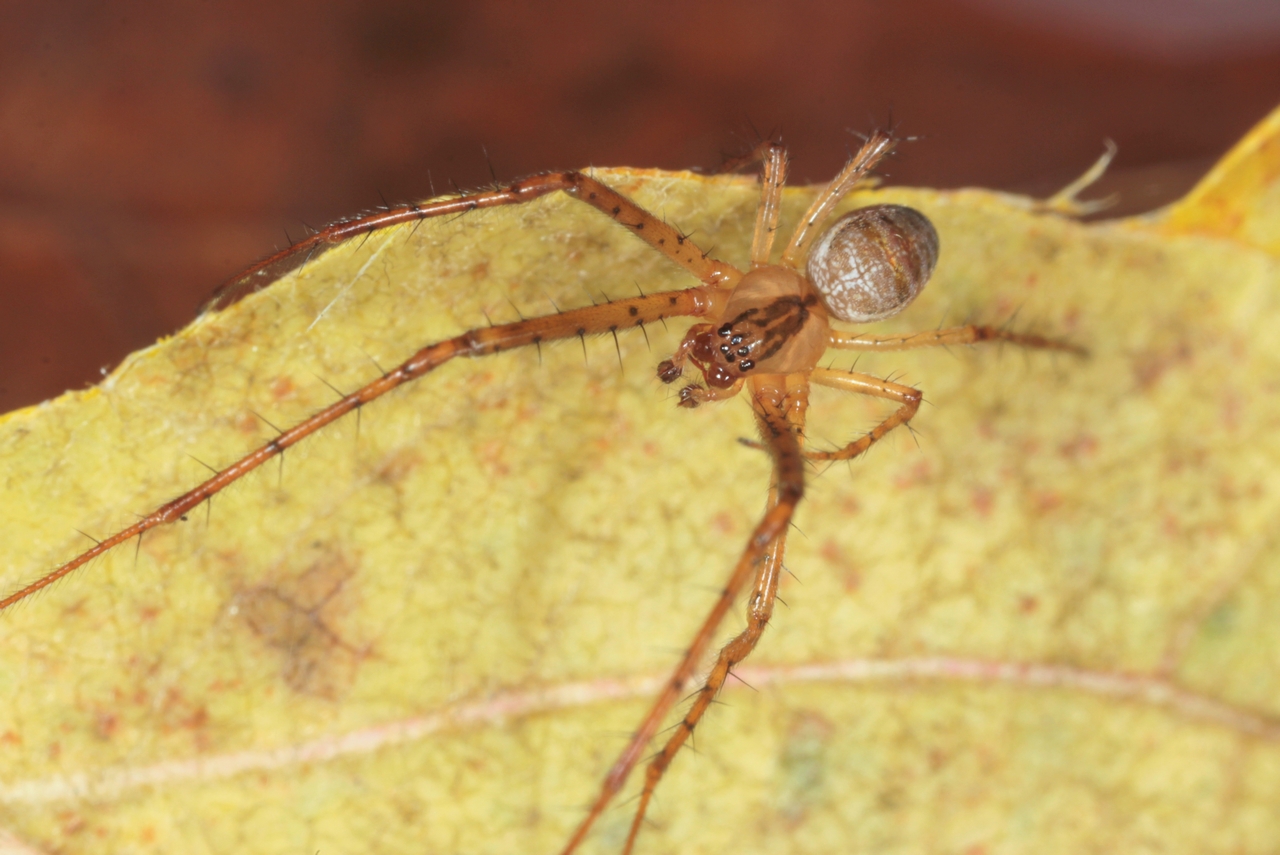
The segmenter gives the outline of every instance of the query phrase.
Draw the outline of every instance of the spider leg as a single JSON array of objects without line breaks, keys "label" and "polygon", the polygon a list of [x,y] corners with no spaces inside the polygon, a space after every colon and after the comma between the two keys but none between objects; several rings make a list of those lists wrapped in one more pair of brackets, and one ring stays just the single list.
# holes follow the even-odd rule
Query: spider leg
[{"label": "spider leg", "polygon": [[[698,691],[690,707],[660,751],[651,758],[646,768],[644,783],[622,855],[630,855],[657,786],[671,764],[719,693],[734,667],[748,657],[758,643],[772,615],[782,568],[786,539],[785,530],[771,542],[756,572],[754,588],[748,599],[747,627],[722,647],[703,685]],[[776,493],[770,492],[770,507],[776,507]]]},{"label": "spider leg", "polygon": [[725,158],[718,171],[719,174],[730,174],[746,170],[757,163],[762,163],[766,161],[772,148],[782,148],[781,144],[775,140],[771,138],[760,140],[748,153]]},{"label": "spider leg", "polygon": [[1088,351],[1084,348],[1066,341],[1033,334],[1017,333],[998,327],[971,324],[962,326],[909,334],[885,335],[862,335],[833,330],[829,332],[827,346],[835,349],[865,351],[896,351],[935,346],[942,346],[991,342],[1006,342],[1022,347],[1070,352],[1080,356],[1088,356]]},{"label": "spider leg", "polygon": [[750,252],[751,264],[754,269],[768,265],[779,220],[782,194],[787,179],[788,161],[786,150],[779,144],[772,144],[762,153],[764,164],[762,176],[762,198],[757,210]]},{"label": "spider leg", "polygon": [[749,653],[772,612],[785,537],[795,509],[804,492],[804,467],[797,433],[789,419],[803,417],[804,408],[789,402],[785,377],[774,375],[751,379],[752,403],[761,432],[774,457],[774,472],[769,504],[717,599],[674,672],[606,776],[595,801],[561,853],[568,855],[574,851],[623,785],[673,705],[678,701],[708,648],[719,625],[746,584],[754,578],[756,587],[749,606],[749,628],[722,650],[712,674],[670,741],[649,764],[646,781],[624,852],[630,854],[654,787],[722,684],[730,668]]},{"label": "spider leg", "polygon": [[811,460],[848,460],[860,455],[896,427],[907,424],[918,411],[923,394],[915,388],[880,379],[862,373],[835,371],[829,369],[815,368],[810,375],[811,382],[846,391],[897,401],[900,405],[896,411],[877,425],[869,432],[839,449],[831,451],[805,451],[804,456]]},{"label": "spider leg", "polygon": [[546,177],[568,184],[553,189],[564,189],[569,195],[595,207],[626,227],[656,250],[665,255],[707,285],[733,286],[743,274],[733,266],[709,257],[689,241],[681,232],[599,181],[583,173],[567,172]]},{"label": "spider leg", "polygon": [[[673,761],[719,693],[733,669],[752,653],[772,617],[783,566],[787,533],[786,527],[769,543],[756,572],[754,588],[747,603],[747,626],[735,637],[722,647],[712,668],[690,707],[664,746],[650,761],[646,769],[645,781],[624,849],[624,855],[630,854],[656,787]],[[773,512],[782,502],[779,486],[785,478],[802,478],[801,474],[788,474],[784,470],[801,446],[808,403],[808,385],[801,374],[787,377],[787,392],[781,413],[772,408],[776,398],[753,396],[759,428],[775,458],[775,472],[768,499],[769,512]],[[785,423],[785,431],[778,431],[780,414]]]},{"label": "spider leg", "polygon": [[893,149],[896,139],[886,131],[877,130],[868,139],[837,176],[823,189],[805,214],[782,255],[782,263],[795,269],[803,269],[809,246],[833,211],[835,207],[876,164]]},{"label": "spider leg", "polygon": [[757,210],[750,255],[752,267],[756,268],[768,264],[779,219],[782,191],[785,186],[789,162],[785,146],[769,139],[757,144],[748,154],[726,161],[721,170],[726,173],[744,169],[758,162],[764,164],[761,178],[762,188],[762,198]]},{"label": "spider leg", "polygon": [[0,611],[61,579],[98,556],[154,527],[176,520],[235,481],[332,422],[392,390],[427,373],[456,357],[479,357],[541,342],[604,333],[613,333],[669,317],[715,315],[721,311],[729,293],[721,288],[696,287],[680,291],[662,292],[510,323],[471,330],[453,338],[427,345],[396,368],[319,411],[223,469],[194,488],[156,509],[133,525],[114,534],[49,573],[0,600]]},{"label": "spider leg", "polygon": [[269,283],[344,241],[399,224],[446,216],[460,216],[478,209],[523,204],[556,191],[561,191],[596,208],[624,226],[705,284],[733,285],[743,275],[733,266],[709,257],[677,230],[596,179],[577,170],[541,174],[519,180],[504,188],[379,211],[370,215],[335,223],[258,262],[224,283],[217,289],[202,311],[224,308],[258,287]]}]

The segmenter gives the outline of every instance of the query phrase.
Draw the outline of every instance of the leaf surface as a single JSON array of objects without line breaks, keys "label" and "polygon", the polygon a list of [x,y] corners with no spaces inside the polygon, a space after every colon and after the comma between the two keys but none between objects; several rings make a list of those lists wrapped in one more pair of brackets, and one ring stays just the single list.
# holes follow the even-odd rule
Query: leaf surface
[{"label": "leaf surface", "polygon": [[[1030,210],[1026,201],[983,191],[878,190],[852,200],[916,205],[936,222],[944,250],[935,280],[906,314],[869,330],[924,329],[972,320],[1067,337],[1090,348],[1089,360],[993,347],[866,356],[857,369],[919,385],[929,402],[914,424],[856,463],[815,472],[790,541],[783,607],[739,683],[732,683],[662,785],[640,852],[1268,852],[1280,838],[1280,547],[1274,534],[1280,494],[1280,113],[1266,121],[1183,202],[1153,217],[1086,225]],[[625,335],[454,362],[346,418],[214,498],[212,506],[117,550],[0,618],[0,809],[12,852],[555,852],[703,615],[764,504],[769,460],[735,441],[754,430],[743,401],[681,412],[652,369],[678,342],[685,323]],[[387,230],[336,248],[294,274],[127,360],[103,384],[0,419],[0,579],[12,587],[44,573],[89,543],[128,524],[268,439],[335,398],[365,383],[427,343],[472,327],[691,283],[663,259],[586,205],[562,197]],[[742,266],[758,192],[753,179],[610,169],[602,178]],[[884,416],[882,403],[817,390],[808,441],[841,444]],[[583,851],[617,852],[631,816],[626,805],[609,812]],[[786,196],[785,230],[815,191],[798,187]]]}]

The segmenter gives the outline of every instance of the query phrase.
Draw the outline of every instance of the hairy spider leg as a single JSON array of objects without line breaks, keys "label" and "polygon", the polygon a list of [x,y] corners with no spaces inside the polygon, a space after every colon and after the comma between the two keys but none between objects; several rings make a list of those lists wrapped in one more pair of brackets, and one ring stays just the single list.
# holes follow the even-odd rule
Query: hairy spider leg
[{"label": "hairy spider leg", "polygon": [[[753,378],[751,382],[752,405],[763,435],[774,458],[773,488],[769,507],[754,529],[734,568],[675,671],[605,778],[598,796],[562,851],[566,855],[575,850],[622,786],[661,724],[665,715],[681,696],[711,644],[714,634],[747,583],[763,574],[757,567],[786,533],[796,506],[802,497],[804,488],[803,460],[796,435],[789,427],[785,413],[785,378],[777,375]],[[683,743],[683,739],[654,757],[624,851],[630,854],[651,793],[668,764]],[[782,558],[779,544],[777,561]]]},{"label": "hairy spider leg", "polygon": [[780,216],[782,190],[786,183],[788,168],[787,150],[779,143],[767,142],[759,145],[753,155],[761,160],[763,167],[761,178],[762,186],[762,198],[757,210],[752,239],[750,261],[753,269],[768,265]]},{"label": "hairy spider leg", "polygon": [[523,204],[556,191],[561,191],[597,208],[633,232],[705,284],[733,284],[742,274],[735,267],[707,256],[682,233],[591,176],[576,170],[540,174],[519,180],[504,188],[425,203],[403,206],[350,220],[337,222],[258,262],[223,283],[205,306],[205,311],[227,307],[261,284],[266,285],[338,244],[391,226],[443,216],[460,216],[479,209]]},{"label": "hairy spider leg", "polygon": [[1018,333],[998,327],[972,324],[909,334],[875,335],[862,335],[833,330],[828,334],[828,348],[861,351],[898,351],[936,346],[962,345],[989,342],[1005,342],[1032,349],[1054,350],[1072,353],[1078,356],[1088,356],[1088,351],[1083,347],[1064,341],[1034,334]]},{"label": "hairy spider leg", "polygon": [[798,270],[803,269],[810,245],[841,200],[871,171],[880,160],[891,152],[897,141],[890,133],[878,129],[867,140],[841,171],[823,190],[815,199],[802,218],[781,257],[781,263]]},{"label": "hairy spider leg", "polygon": [[[804,472],[800,461],[808,402],[808,385],[803,375],[753,378],[751,382],[752,403],[758,427],[774,458],[774,470],[765,518],[783,508],[788,521],[788,526],[779,531],[757,560],[753,589],[747,600],[747,626],[720,649],[715,662],[689,708],[662,748],[648,763],[644,783],[623,852],[630,855],[656,788],[669,767],[721,690],[732,670],[754,650],[773,614],[783,564],[789,522],[804,492]],[[780,391],[773,381],[782,381],[785,388]]]},{"label": "hairy spider leg", "polygon": [[842,448],[834,451],[805,451],[805,458],[812,460],[849,460],[862,454],[894,428],[908,424],[918,411],[923,394],[917,389],[864,374],[816,368],[809,375],[810,382],[849,392],[883,398],[900,403],[898,408],[869,432],[852,441]]},{"label": "hairy spider leg", "polygon": [[699,317],[717,312],[723,305],[728,292],[719,288],[700,286],[680,291],[663,292],[470,331],[449,339],[425,346],[392,371],[326,407],[220,471],[196,487],[165,504],[132,525],[108,537],[41,578],[0,600],[0,611],[63,578],[96,557],[154,527],[181,519],[186,513],[243,476],[325,426],[399,386],[424,375],[455,357],[478,357],[543,342],[635,328],[672,317],[688,316]]},{"label": "hairy spider leg", "polygon": [[762,163],[767,159],[770,149],[776,148],[785,153],[785,146],[771,138],[765,139],[760,139],[747,153],[726,157],[717,171],[720,174],[730,174],[746,170],[758,163]]},{"label": "hairy spider leg", "polygon": [[770,139],[758,142],[750,152],[725,160],[720,169],[720,173],[732,173],[747,169],[758,163],[762,164],[761,180],[763,189],[761,202],[757,210],[751,245],[751,265],[753,269],[768,264],[780,215],[782,190],[786,183],[789,162],[786,148],[780,143]]}]

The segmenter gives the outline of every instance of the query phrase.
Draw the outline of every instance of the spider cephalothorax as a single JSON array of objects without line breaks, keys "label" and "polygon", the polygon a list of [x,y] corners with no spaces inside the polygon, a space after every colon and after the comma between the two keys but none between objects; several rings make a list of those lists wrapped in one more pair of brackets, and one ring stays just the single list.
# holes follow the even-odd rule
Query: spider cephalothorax
[{"label": "spider cephalothorax", "polygon": [[818,293],[804,276],[786,267],[771,265],[747,272],[733,290],[717,323],[693,324],[673,358],[659,364],[658,377],[669,384],[682,375],[685,361],[691,362],[702,374],[708,387],[688,386],[681,391],[681,406],[695,406],[703,401],[737,393],[748,374],[787,374],[809,369],[815,354],[825,351],[828,331],[827,312]]}]

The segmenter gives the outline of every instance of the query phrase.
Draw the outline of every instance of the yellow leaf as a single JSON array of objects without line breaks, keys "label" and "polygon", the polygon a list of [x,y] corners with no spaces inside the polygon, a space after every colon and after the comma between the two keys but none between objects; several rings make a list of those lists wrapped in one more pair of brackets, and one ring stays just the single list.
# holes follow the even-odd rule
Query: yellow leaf
[{"label": "yellow leaf", "polygon": [[[1280,844],[1280,547],[1272,533],[1280,500],[1280,348],[1273,333],[1280,321],[1280,120],[1274,116],[1185,201],[1159,217],[1088,225],[1029,211],[1024,201],[981,191],[886,190],[862,193],[851,204],[893,200],[925,210],[942,235],[942,264],[924,296],[885,331],[975,320],[1068,337],[1092,350],[1089,360],[996,347],[874,355],[858,368],[920,386],[932,406],[863,461],[814,473],[789,546],[785,602],[740,683],[731,685],[661,786],[639,852],[1266,852]],[[246,478],[185,521],[152,531],[0,617],[0,803],[11,852],[556,852],[721,585],[764,503],[769,459],[735,441],[754,430],[741,400],[683,412],[653,374],[683,329],[605,338],[456,362],[364,408]],[[51,569],[96,538],[120,529],[261,443],[335,397],[368,381],[424,344],[474,326],[692,283],[664,260],[586,205],[560,197],[391,229],[337,248],[282,281],[130,358],[101,385],[0,419],[0,579],[11,588]],[[743,264],[758,190],[753,179],[610,169],[601,176],[732,263]],[[818,390],[808,439],[840,444],[884,415],[882,404]],[[616,852],[631,817],[627,805],[607,813],[583,851]],[[800,187],[786,196],[785,229],[814,192]]]}]

